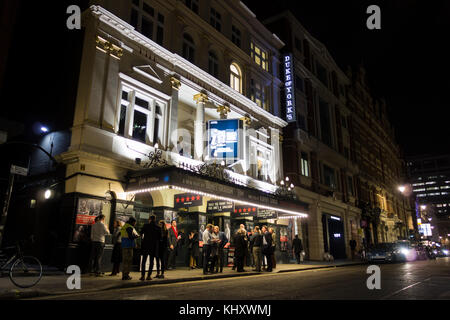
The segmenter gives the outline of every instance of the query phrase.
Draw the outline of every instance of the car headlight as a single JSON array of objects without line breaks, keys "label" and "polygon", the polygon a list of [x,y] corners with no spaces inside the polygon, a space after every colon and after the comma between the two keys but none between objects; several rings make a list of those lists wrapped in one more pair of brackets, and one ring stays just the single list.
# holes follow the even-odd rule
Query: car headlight
[{"label": "car headlight", "polygon": [[409,254],[409,250],[405,248],[403,248],[399,251],[404,255],[408,255]]},{"label": "car headlight", "polygon": [[436,254],[438,253],[437,250],[433,250],[433,253]]},{"label": "car headlight", "polygon": [[449,253],[449,251],[447,250],[442,250],[445,255],[448,255]]}]

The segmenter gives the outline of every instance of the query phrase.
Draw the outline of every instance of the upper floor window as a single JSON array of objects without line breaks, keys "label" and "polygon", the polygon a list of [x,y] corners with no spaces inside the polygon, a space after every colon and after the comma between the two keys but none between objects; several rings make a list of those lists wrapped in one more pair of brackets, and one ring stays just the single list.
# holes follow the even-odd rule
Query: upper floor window
[{"label": "upper floor window", "polygon": [[320,63],[316,61],[316,66],[317,76],[322,83],[327,87],[328,87],[328,76],[326,68],[320,64]]},{"label": "upper floor window", "polygon": [[164,15],[156,11],[153,7],[149,5],[142,0],[133,0],[132,4],[131,17],[130,23],[137,30],[145,36],[151,39],[161,45],[163,45],[164,29]]},{"label": "upper floor window", "polygon": [[197,15],[199,11],[198,0],[184,0],[185,5],[189,8],[194,12],[195,12]]},{"label": "upper floor window", "polygon": [[304,176],[309,177],[309,165],[308,154],[304,152],[301,152],[301,174]]},{"label": "upper floor window", "polygon": [[252,42],[251,43],[251,56],[252,58],[255,62],[257,64],[263,69],[267,71],[268,71],[268,57],[267,52],[264,51],[259,47]]},{"label": "upper floor window", "polygon": [[324,184],[333,189],[336,189],[337,187],[336,179],[335,175],[335,171],[333,168],[326,166],[328,165],[323,165],[323,172]]},{"label": "upper floor window", "polygon": [[348,193],[353,196],[354,195],[353,180],[352,176],[347,176],[347,181]]},{"label": "upper floor window", "polygon": [[299,38],[295,37],[294,43],[295,41],[295,47],[298,51],[302,51],[302,42]]},{"label": "upper floor window", "polygon": [[183,37],[183,43],[182,54],[184,58],[193,63],[195,62],[195,44],[192,38],[189,34],[184,34]]},{"label": "upper floor window", "polygon": [[241,32],[238,28],[233,25],[232,28],[232,41],[236,46],[241,47]]},{"label": "upper floor window", "polygon": [[250,90],[251,100],[253,101],[259,106],[268,111],[268,99],[267,88],[260,82],[253,79],[251,79],[251,86]]},{"label": "upper floor window", "polygon": [[208,72],[212,75],[217,78],[218,76],[218,59],[215,53],[211,51],[209,53],[209,57]]},{"label": "upper floor window", "polygon": [[230,66],[230,87],[239,92],[242,93],[242,74],[240,69],[238,65],[234,63],[233,62]]},{"label": "upper floor window", "polygon": [[296,75],[295,78],[295,85],[296,89],[300,90],[301,92],[305,92],[304,85],[304,80],[300,77]]},{"label": "upper floor window", "polygon": [[117,134],[125,137],[139,141],[143,143],[161,143],[163,140],[163,130],[162,125],[165,108],[165,104],[149,95],[128,85],[122,84],[120,109],[118,113],[119,118]]},{"label": "upper floor window", "polygon": [[213,8],[211,8],[210,11],[210,24],[216,29],[220,32],[221,30],[221,14]]}]

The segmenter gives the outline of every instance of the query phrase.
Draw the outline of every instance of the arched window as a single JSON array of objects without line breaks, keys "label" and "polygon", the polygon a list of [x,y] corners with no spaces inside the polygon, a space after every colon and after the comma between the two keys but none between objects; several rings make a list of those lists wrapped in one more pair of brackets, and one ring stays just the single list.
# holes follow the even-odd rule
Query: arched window
[{"label": "arched window", "polygon": [[240,69],[238,65],[234,63],[233,62],[230,66],[230,84],[231,88],[232,88],[241,93],[242,93],[242,74]]},{"label": "arched window", "polygon": [[218,76],[218,59],[215,53],[211,51],[209,51],[209,59],[208,72],[212,75],[217,78]]},{"label": "arched window", "polygon": [[194,60],[195,52],[195,44],[192,38],[189,34],[184,34],[183,37],[183,50],[182,54],[184,58],[193,63],[194,63],[195,59]]}]

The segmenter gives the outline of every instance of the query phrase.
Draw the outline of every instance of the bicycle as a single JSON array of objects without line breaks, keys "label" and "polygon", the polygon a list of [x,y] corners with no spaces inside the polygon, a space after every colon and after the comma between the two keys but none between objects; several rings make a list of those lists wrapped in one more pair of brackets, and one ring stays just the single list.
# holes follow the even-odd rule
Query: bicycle
[{"label": "bicycle", "polygon": [[18,242],[15,246],[5,247],[6,250],[11,249],[15,249],[15,253],[9,258],[5,255],[0,252],[0,278],[7,272],[12,283],[18,287],[23,288],[29,288],[34,286],[41,280],[42,276],[42,266],[39,260],[32,256],[24,256],[19,243]]}]

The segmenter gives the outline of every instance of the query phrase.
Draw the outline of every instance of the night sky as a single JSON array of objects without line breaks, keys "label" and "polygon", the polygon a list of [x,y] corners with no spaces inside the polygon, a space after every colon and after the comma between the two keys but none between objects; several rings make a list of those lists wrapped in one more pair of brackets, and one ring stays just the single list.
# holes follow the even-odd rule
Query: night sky
[{"label": "night sky", "polygon": [[[398,142],[407,155],[427,153],[434,154],[450,153],[448,109],[449,105],[448,94],[450,90],[450,1],[441,0],[433,1],[403,0],[373,1],[325,1],[321,0],[307,1],[302,0],[294,1],[279,0],[262,3],[258,0],[242,0],[261,20],[266,16],[284,9],[289,9],[312,35],[325,45],[342,70],[345,71],[347,65],[358,65],[362,63],[366,67],[368,79],[375,94],[386,99],[391,120],[395,128]],[[381,10],[381,30],[370,30],[366,28],[367,6],[377,4]]]},{"label": "night sky", "polygon": [[[364,64],[374,93],[386,98],[391,118],[397,133],[397,139],[406,154],[435,153],[449,153],[447,108],[449,104],[444,98],[450,91],[450,1],[441,0],[427,1],[407,0],[369,1],[278,0],[274,1],[243,0],[261,21],[268,14],[289,8],[310,33],[325,45],[343,71],[346,66]],[[78,46],[82,32],[66,30],[65,23],[67,5],[82,2],[61,0],[50,4],[39,1],[23,1],[16,23],[15,39],[12,44],[4,87],[1,93],[1,116],[23,121],[27,126],[31,126],[37,121],[46,122],[55,129],[67,124],[61,119],[67,118],[68,106],[76,93],[76,76],[78,70],[71,64],[80,54]],[[383,25],[381,30],[367,30],[366,25],[366,8],[372,4],[380,5]],[[24,95],[24,85],[28,89]],[[15,106],[8,109],[3,106]]]}]

